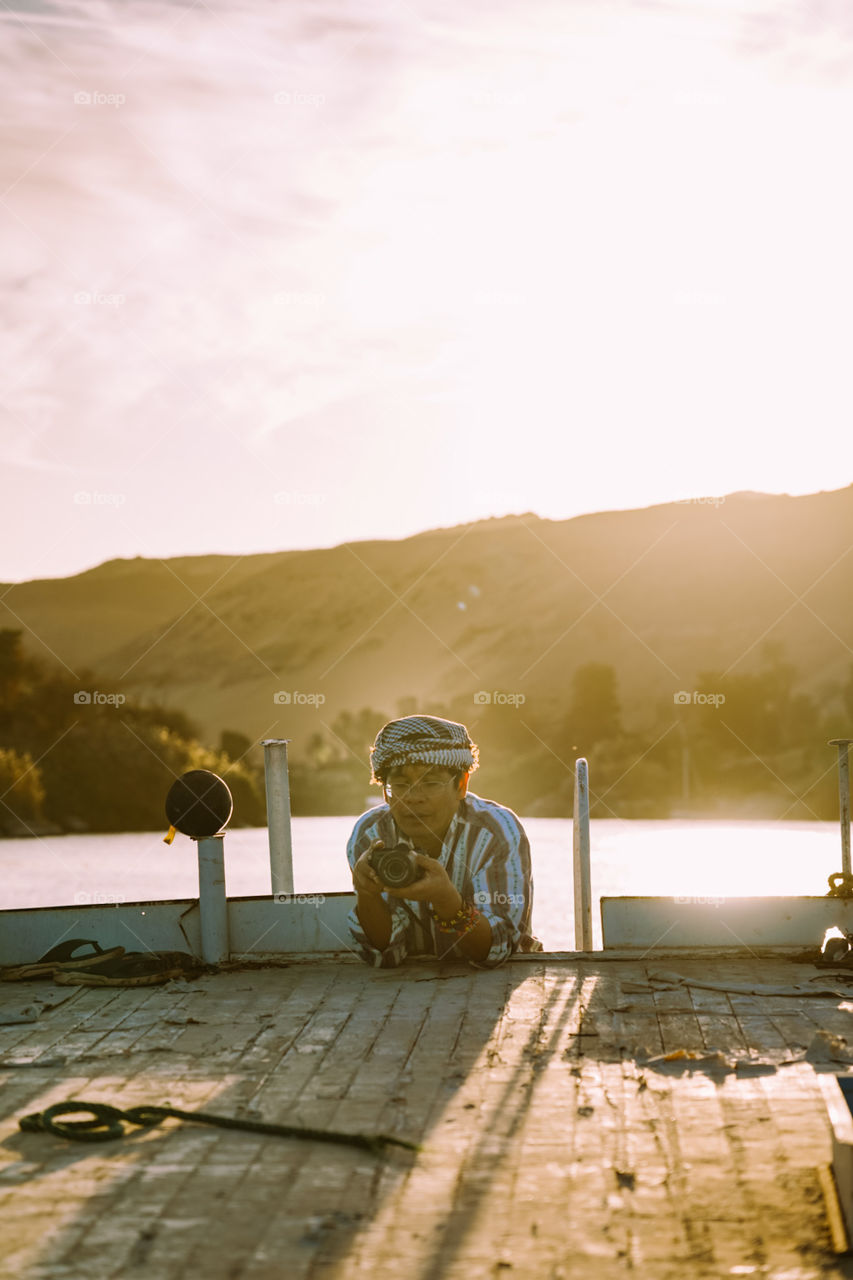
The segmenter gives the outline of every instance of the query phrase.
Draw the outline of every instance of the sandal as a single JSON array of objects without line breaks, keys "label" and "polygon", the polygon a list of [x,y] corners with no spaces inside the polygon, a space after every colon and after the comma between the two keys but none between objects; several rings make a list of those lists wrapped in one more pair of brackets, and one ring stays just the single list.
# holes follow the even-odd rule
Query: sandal
[{"label": "sandal", "polygon": [[[55,946],[36,962],[7,968],[0,971],[0,981],[18,981],[39,977],[46,977],[65,970],[81,971],[98,965],[105,961],[114,961],[125,954],[125,949],[119,946],[104,950],[95,940],[79,939],[72,939]],[[72,958],[75,951],[84,946],[92,948],[92,954]]]},{"label": "sandal", "polygon": [[206,966],[186,952],[130,952],[91,967],[80,970],[72,969],[54,971],[54,980],[61,985],[82,985],[96,987],[132,987],[162,984],[186,974],[196,974],[204,970]]}]

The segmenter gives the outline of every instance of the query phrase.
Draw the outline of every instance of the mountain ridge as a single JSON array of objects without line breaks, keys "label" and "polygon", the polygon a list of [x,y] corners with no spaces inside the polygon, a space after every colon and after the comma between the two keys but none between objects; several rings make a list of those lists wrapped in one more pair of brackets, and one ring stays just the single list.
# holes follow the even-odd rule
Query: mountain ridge
[{"label": "mountain ridge", "polygon": [[390,716],[411,707],[469,706],[476,721],[478,693],[515,693],[525,701],[507,709],[521,724],[521,705],[558,719],[573,672],[589,660],[614,665],[627,719],[645,716],[710,670],[747,670],[766,642],[781,644],[803,687],[815,693],[842,678],[853,654],[853,608],[849,591],[853,485],[809,495],[731,494],[551,520],[524,513],[429,530],[397,540],[370,539],[331,547],[240,555],[113,559],[71,577],[7,585],[0,606],[0,626],[24,630],[26,647],[83,674],[85,667],[117,689],[184,709],[210,737],[229,727],[250,736],[290,736],[299,751],[312,733],[325,732],[340,711],[371,707]]}]

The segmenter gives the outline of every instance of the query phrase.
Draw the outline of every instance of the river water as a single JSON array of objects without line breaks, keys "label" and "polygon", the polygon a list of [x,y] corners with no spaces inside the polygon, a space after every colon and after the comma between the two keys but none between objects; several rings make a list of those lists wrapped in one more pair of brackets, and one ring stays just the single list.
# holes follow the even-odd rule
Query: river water
[{"label": "river water", "polygon": [[[737,896],[824,895],[828,876],[841,868],[839,827],[832,822],[596,820],[591,823],[594,939],[600,945],[600,896],[605,895],[657,895],[720,899]],[[179,834],[171,847],[163,843],[163,832],[98,835],[78,835],[0,842],[2,906],[7,908],[197,897],[198,884],[194,844]],[[534,929],[549,951],[573,948],[572,829],[569,819],[524,819],[531,844],[535,886]],[[348,891],[352,888],[344,847],[354,819],[345,816],[293,819],[294,892],[308,894]],[[267,833],[265,828],[231,830],[225,839],[227,892],[232,896],[262,895],[270,891]]]}]

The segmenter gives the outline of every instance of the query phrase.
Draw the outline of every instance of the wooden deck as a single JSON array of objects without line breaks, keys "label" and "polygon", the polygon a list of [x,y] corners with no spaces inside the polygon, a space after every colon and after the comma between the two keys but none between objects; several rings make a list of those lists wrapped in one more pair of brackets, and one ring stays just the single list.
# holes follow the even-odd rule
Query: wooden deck
[{"label": "wooden deck", "polygon": [[[806,1060],[744,1076],[638,1063],[637,1052],[721,1049],[733,1057],[757,1054],[781,1063],[798,1058],[820,1028],[853,1038],[852,999],[737,996],[704,990],[633,990],[661,967],[710,981],[806,982],[816,969],[782,961],[561,959],[537,956],[489,972],[429,963],[381,972],[356,963],[315,963],[226,973],[158,988],[74,989],[43,982],[0,985],[0,1012],[37,1002],[64,1001],[30,1025],[0,1026],[2,1124],[0,1139],[1,1276],[80,1280],[136,1276],[160,1280],[298,1280],[302,1277],[443,1280],[517,1276],[521,1278],[758,1276],[784,1280],[853,1275],[853,1261],[834,1253],[818,1171],[830,1158],[830,1131],[814,1068]],[[418,1155],[395,1149],[378,1158],[347,1147],[216,1130],[174,1121],[115,1143],[89,1146],[17,1131],[18,1117],[72,1097],[128,1106],[149,1102],[288,1123],[395,1134],[424,1143]]]}]

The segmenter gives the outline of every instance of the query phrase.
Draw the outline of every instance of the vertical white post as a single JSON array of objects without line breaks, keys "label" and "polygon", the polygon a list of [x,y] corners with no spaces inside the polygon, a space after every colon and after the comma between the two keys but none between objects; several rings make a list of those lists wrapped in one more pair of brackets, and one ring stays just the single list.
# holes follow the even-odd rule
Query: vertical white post
[{"label": "vertical white post", "polygon": [[588,766],[586,758],[577,758],[575,769],[573,815],[573,858],[574,882],[575,949],[583,952],[592,951],[592,908],[590,862]]},{"label": "vertical white post", "polygon": [[287,740],[263,740],[264,751],[265,778],[272,893],[292,895],[294,890],[292,856],[291,812],[287,755]]},{"label": "vertical white post", "polygon": [[208,964],[219,964],[229,959],[230,947],[224,861],[224,836],[220,834],[197,840],[199,876],[199,896],[202,957]]},{"label": "vertical white post", "polygon": [[851,875],[850,809],[850,788],[848,750],[853,740],[849,739],[835,739],[830,741],[830,745],[836,745],[838,756],[839,802],[842,852],[842,872],[849,879]]}]

